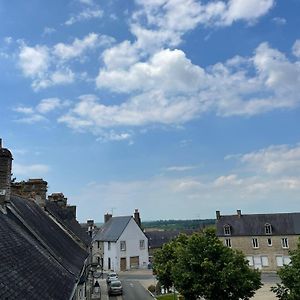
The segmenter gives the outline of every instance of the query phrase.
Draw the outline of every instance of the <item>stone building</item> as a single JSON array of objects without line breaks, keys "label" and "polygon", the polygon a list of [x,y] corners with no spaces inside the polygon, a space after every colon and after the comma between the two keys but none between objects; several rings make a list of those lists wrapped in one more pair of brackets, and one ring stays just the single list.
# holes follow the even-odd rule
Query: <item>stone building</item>
[{"label": "stone building", "polygon": [[[44,181],[39,179],[15,185],[11,183],[12,160],[13,160],[11,152],[3,147],[0,138],[0,260],[1,264],[0,271],[0,299],[49,300],[74,300],[85,300],[85,283],[86,265],[88,254],[86,250],[88,241],[84,241],[77,230],[74,214],[74,210],[69,220],[60,209],[54,209],[53,204],[59,208],[56,204],[46,200],[46,194],[47,186]],[[47,208],[47,202],[51,206]]]},{"label": "stone building", "polygon": [[216,219],[217,235],[223,242],[228,247],[242,251],[246,256],[250,266],[266,271],[275,271],[280,267],[290,262],[289,250],[296,249],[300,235],[300,213],[286,213],[264,214],[242,214],[241,210],[237,210],[237,215],[221,215],[219,210],[216,213]]}]

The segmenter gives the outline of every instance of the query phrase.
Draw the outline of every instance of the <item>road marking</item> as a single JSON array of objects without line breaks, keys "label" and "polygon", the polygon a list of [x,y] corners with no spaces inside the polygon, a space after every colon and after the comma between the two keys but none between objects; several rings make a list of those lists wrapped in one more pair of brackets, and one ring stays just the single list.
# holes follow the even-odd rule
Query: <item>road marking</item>
[{"label": "road marking", "polygon": [[129,283],[130,286],[133,287],[134,287],[133,283]]}]

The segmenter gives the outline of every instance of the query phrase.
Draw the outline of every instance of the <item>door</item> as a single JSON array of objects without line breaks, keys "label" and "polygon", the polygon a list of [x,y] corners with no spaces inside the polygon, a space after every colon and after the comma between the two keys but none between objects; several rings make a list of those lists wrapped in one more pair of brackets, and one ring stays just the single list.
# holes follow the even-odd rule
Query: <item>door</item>
[{"label": "door", "polygon": [[130,268],[139,268],[139,256],[133,256],[135,257],[130,257]]},{"label": "door", "polygon": [[111,268],[111,260],[109,256],[108,261],[108,270],[112,269]]},{"label": "door", "polygon": [[126,269],[126,257],[122,258],[120,260],[120,269],[121,271],[125,271]]}]

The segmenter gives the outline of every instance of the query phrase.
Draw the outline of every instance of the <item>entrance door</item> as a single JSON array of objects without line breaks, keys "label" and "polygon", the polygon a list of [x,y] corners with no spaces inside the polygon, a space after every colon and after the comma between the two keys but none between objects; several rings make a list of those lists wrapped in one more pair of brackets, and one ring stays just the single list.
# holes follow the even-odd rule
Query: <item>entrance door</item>
[{"label": "entrance door", "polygon": [[130,257],[130,268],[139,268],[139,256],[134,256],[136,257]]},{"label": "entrance door", "polygon": [[125,271],[126,269],[126,257],[122,258],[120,260],[120,269],[121,271]]}]

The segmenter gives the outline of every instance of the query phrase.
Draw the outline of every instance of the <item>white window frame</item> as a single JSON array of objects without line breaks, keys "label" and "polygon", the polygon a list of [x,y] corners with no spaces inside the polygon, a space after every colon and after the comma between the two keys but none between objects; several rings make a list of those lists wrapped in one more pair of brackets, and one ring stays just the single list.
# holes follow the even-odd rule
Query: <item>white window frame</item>
[{"label": "white window frame", "polygon": [[267,223],[265,225],[265,234],[267,235],[271,235],[272,233],[272,228],[271,224]]},{"label": "white window frame", "polygon": [[[272,238],[268,238],[267,241],[268,248],[269,247],[273,246],[272,245]],[[269,242],[270,240],[270,244]]]},{"label": "white window frame", "polygon": [[120,251],[126,251],[126,241],[120,241]]},{"label": "white window frame", "polygon": [[288,238],[286,237],[282,238],[281,239],[281,244],[283,249],[289,249],[289,247]]},{"label": "white window frame", "polygon": [[229,238],[225,239],[224,242],[225,246],[229,247],[227,248],[232,248],[232,246],[231,239]]},{"label": "white window frame", "polygon": [[258,238],[252,238],[252,248],[257,249],[259,248],[259,243]]},{"label": "white window frame", "polygon": [[139,246],[139,248],[142,250],[145,249],[145,240],[140,240],[139,243],[140,248]]},{"label": "white window frame", "polygon": [[228,236],[231,235],[231,229],[230,225],[226,224],[226,226],[225,224],[223,228],[224,230],[224,235]]}]

